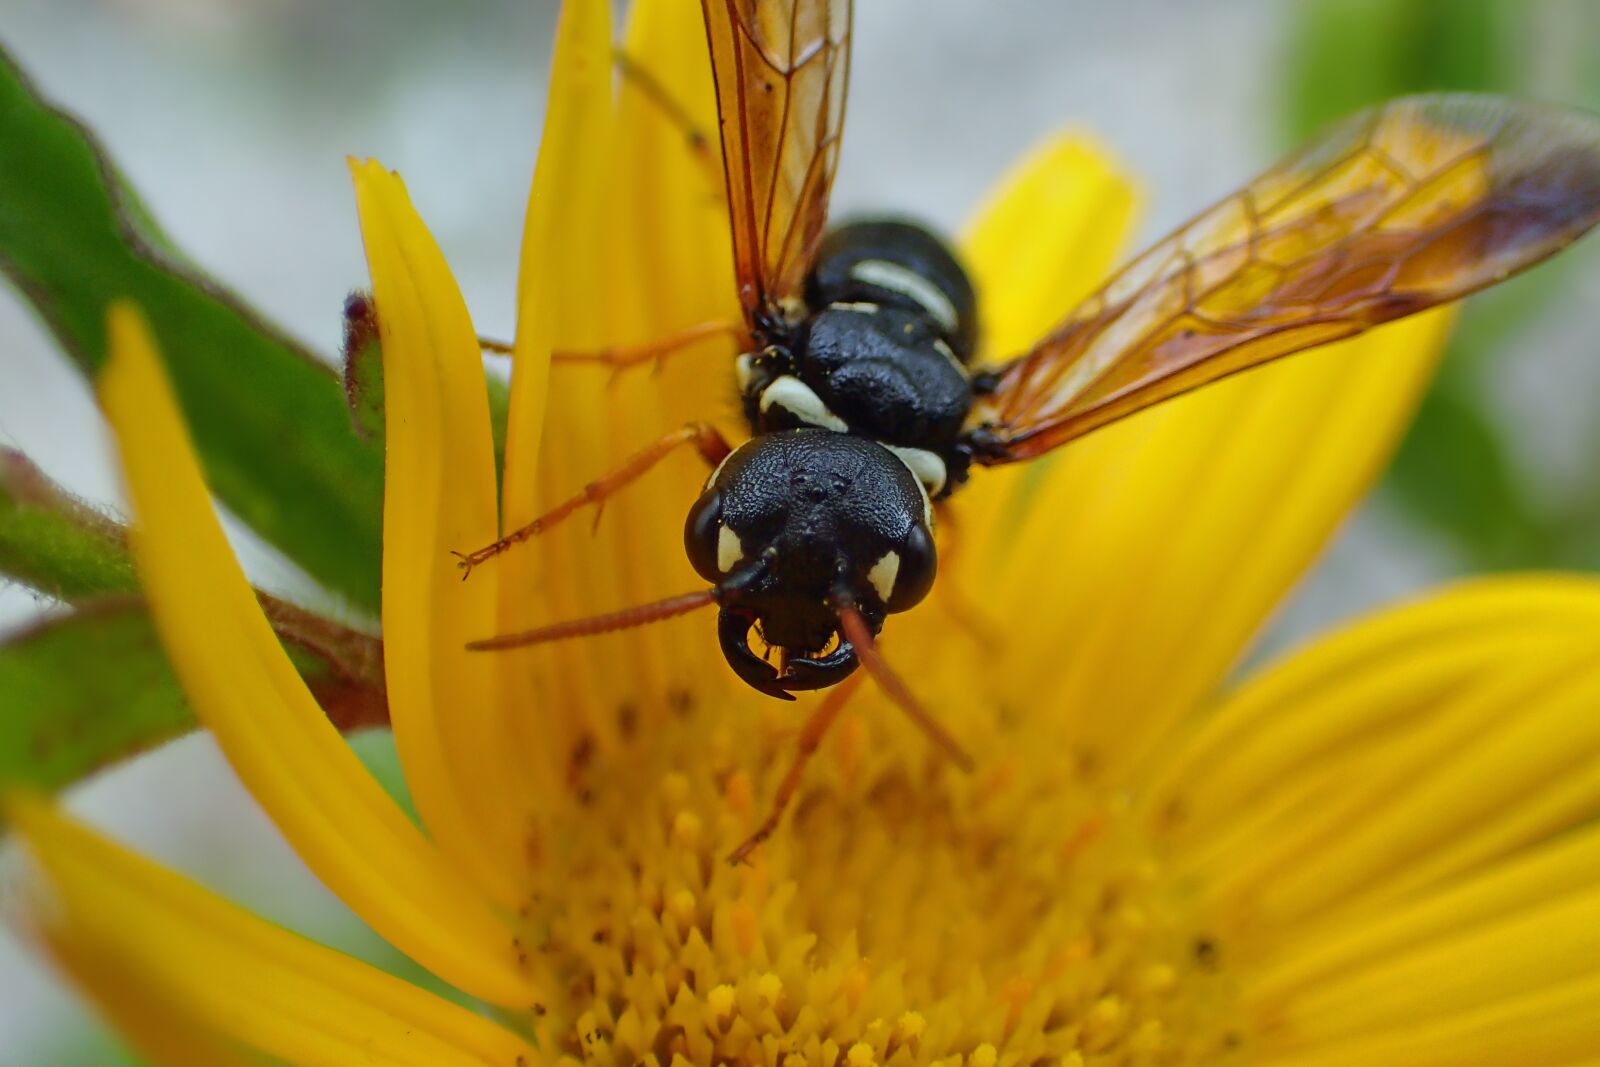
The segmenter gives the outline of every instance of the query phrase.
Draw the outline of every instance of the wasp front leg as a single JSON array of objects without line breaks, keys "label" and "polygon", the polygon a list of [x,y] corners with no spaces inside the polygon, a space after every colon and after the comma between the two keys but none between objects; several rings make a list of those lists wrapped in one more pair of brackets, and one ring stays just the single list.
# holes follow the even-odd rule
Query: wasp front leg
[{"label": "wasp front leg", "polygon": [[551,528],[585,506],[602,506],[604,501],[640,477],[673,452],[686,445],[692,445],[709,466],[716,467],[731,451],[731,446],[716,428],[705,422],[693,422],[663,437],[632,455],[614,470],[587,484],[580,491],[550,510],[491,544],[468,553],[454,552],[465,578],[474,567]]},{"label": "wasp front leg", "polygon": [[742,321],[714,320],[700,323],[643,343],[610,346],[590,351],[576,351],[558,350],[552,353],[552,361],[558,363],[581,364],[609,368],[614,375],[647,363],[654,363],[658,370],[668,356],[684,351],[702,341],[718,337],[726,337],[741,341],[748,337],[748,330]]}]

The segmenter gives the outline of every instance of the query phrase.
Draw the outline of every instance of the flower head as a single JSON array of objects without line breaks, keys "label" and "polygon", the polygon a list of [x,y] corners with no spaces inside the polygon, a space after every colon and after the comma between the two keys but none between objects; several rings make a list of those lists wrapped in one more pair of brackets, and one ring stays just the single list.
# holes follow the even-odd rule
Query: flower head
[{"label": "flower head", "polygon": [[[403,952],[496,1011],[494,1022],[268,926],[101,838],[42,801],[15,796],[7,811],[39,863],[30,928],[140,1047],[165,1063],[220,1062],[244,1048],[295,1063],[458,1063],[1067,1064],[1570,1064],[1600,1055],[1600,969],[1595,698],[1600,585],[1572,577],[1509,578],[1463,586],[1357,624],[1220,693],[1246,641],[1382,463],[1429,373],[1448,321],[1436,314],[1228,382],[1101,433],[1032,468],[983,474],[959,499],[941,590],[894,629],[885,649],[980,764],[961,775],[867,688],[848,703],[805,778],[788,822],[742,866],[721,859],[759,823],[792,759],[800,717],[729,676],[701,618],[494,657],[466,651],[469,639],[675,592],[693,583],[676,533],[698,475],[673,463],[610,503],[595,532],[570,523],[460,582],[448,555],[524,522],[650,438],[691,418],[734,418],[718,343],[611,386],[581,368],[549,369],[549,353],[659,335],[728,312],[733,299],[721,207],[679,134],[634,91],[612,98],[608,4],[576,0],[563,8],[546,133],[528,216],[506,462],[498,489],[476,336],[459,291],[396,178],[372,162],[352,166],[385,347],[387,423],[383,623],[393,728],[422,826],[413,826],[364,774],[284,660],[222,538],[137,311],[116,308],[101,401],[117,434],[137,524],[136,553],[159,630],[192,702],[251,791],[318,875]],[[1134,217],[1137,194],[1091,141],[1065,136],[1021,163],[968,233],[963,248],[981,290],[991,352],[1020,348],[1110,267]],[[683,100],[710,101],[697,21],[679,4],[637,3],[627,47]]]}]

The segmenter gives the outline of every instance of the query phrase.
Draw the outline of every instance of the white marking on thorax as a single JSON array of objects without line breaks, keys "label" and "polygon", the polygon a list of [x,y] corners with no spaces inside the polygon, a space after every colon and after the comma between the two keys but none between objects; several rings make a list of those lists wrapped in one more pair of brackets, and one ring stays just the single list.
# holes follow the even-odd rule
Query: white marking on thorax
[{"label": "white marking on thorax", "polygon": [[947,469],[945,463],[937,454],[927,450],[885,444],[885,447],[899,458],[911,472],[927,495],[936,496],[944,489],[947,479]]},{"label": "white marking on thorax", "polygon": [[868,581],[878,593],[883,602],[887,605],[892,596],[901,561],[897,552],[891,550],[878,560],[868,572]]},{"label": "white marking on thorax", "polygon": [[850,275],[860,281],[907,296],[919,305],[948,331],[954,332],[958,324],[957,311],[950,299],[930,280],[903,266],[886,260],[868,259],[859,262],[851,268]]},{"label": "white marking on thorax", "polygon": [[868,302],[834,302],[829,305],[829,310],[839,310],[871,315],[879,313],[881,309],[879,304]]},{"label": "white marking on thorax", "polygon": [[741,394],[747,391],[754,374],[754,365],[755,355],[751,353],[744,353],[737,357],[735,367],[737,384]]},{"label": "white marking on thorax", "polygon": [[760,395],[759,408],[763,414],[775,406],[788,412],[804,424],[837,432],[847,432],[849,428],[847,423],[829,410],[826,405],[811,388],[795,377],[784,375],[773,380]]},{"label": "white marking on thorax", "polygon": [[720,572],[728,573],[743,559],[744,553],[741,539],[730,527],[723,525],[719,529],[717,562]]}]

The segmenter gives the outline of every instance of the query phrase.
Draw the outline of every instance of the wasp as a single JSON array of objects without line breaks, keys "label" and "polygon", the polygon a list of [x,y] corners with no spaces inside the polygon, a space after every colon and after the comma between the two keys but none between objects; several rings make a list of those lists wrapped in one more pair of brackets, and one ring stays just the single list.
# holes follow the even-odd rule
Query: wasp
[{"label": "wasp", "polygon": [[[694,424],[653,445],[551,513],[460,560],[467,570],[623,486],[674,448],[693,444],[715,468],[684,523],[686,554],[709,588],[658,602],[475,642],[474,649],[503,649],[639,625],[717,604],[720,647],[734,673],[760,692],[779,698],[838,684],[862,666],[958,762],[965,758],[882,659],[875,644],[887,618],[921,602],[936,580],[933,504],[957,492],[976,468],[1028,461],[1125,417],[1228,376],[1469,295],[1555,254],[1600,221],[1600,117],[1478,94],[1404,97],[1346,119],[1129,262],[1028,351],[992,365],[974,362],[979,312],[968,276],[944,241],[919,226],[893,219],[826,226],[847,97],[851,28],[849,0],[702,0],[718,105],[726,199],[745,344],[732,367],[752,436],[733,448],[706,424]],[[736,856],[770,833],[794,785],[803,751],[766,824]],[[838,704],[829,700],[815,713],[801,746],[808,752]]]}]

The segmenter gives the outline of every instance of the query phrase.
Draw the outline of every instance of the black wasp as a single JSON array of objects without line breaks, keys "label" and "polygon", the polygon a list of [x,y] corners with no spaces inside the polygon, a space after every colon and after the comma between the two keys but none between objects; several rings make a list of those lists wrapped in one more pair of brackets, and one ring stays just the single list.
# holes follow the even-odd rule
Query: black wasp
[{"label": "black wasp", "polygon": [[[979,362],[974,288],[947,246],[925,230],[902,222],[863,222],[824,232],[846,99],[851,15],[849,0],[702,0],[718,104],[735,267],[748,344],[734,366],[753,437],[731,450],[709,426],[695,424],[659,442],[551,514],[462,560],[468,569],[631,480],[675,446],[693,443],[716,467],[685,523],[687,555],[711,588],[661,602],[478,642],[475,648],[501,649],[641,624],[716,603],[721,646],[732,669],[755,689],[779,697],[840,683],[861,664],[948,750],[960,754],[878,656],[874,639],[888,617],[925,597],[936,576],[931,503],[959,489],[973,467],[1028,460],[1124,416],[1237,372],[1463,297],[1547,258],[1600,220],[1600,118],[1471,94],[1405,97],[1342,122],[1126,265],[1029,351],[1004,362]],[[793,771],[766,826],[738,854],[768,833],[793,787]]]}]

